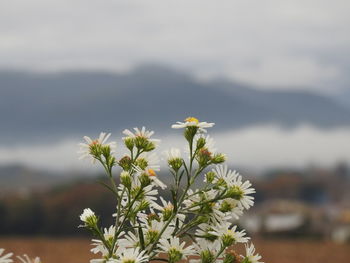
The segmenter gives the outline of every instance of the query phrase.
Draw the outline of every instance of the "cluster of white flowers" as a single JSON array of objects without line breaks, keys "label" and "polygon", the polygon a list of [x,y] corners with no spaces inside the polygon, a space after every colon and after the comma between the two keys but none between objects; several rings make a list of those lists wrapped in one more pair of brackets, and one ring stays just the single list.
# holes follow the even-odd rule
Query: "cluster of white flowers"
[{"label": "cluster of white flowers", "polygon": [[[0,263],[11,263],[15,262],[13,259],[13,253],[10,253],[4,254],[4,249],[2,248],[0,248]],[[41,263],[40,259],[41,258],[37,257],[33,259],[29,258],[26,254],[22,256],[17,256],[18,262],[25,263]]]},{"label": "cluster of white flowers", "polygon": [[[174,263],[183,260],[194,262],[212,263],[216,262],[231,263],[237,262],[250,263],[260,263],[261,256],[255,253],[255,249],[245,231],[234,225],[233,221],[237,219],[254,204],[253,189],[249,181],[244,181],[239,173],[229,170],[227,166],[222,164],[226,159],[225,155],[217,152],[212,138],[204,135],[206,129],[212,127],[215,123],[199,122],[195,117],[189,117],[183,122],[178,122],[171,127],[184,129],[184,136],[188,144],[188,151],[183,153],[178,149],[173,148],[166,152],[166,157],[173,180],[170,188],[157,176],[160,170],[159,159],[153,151],[161,141],[152,138],[154,132],[143,129],[134,128],[134,132],[128,130],[124,130],[123,142],[129,153],[119,157],[115,156],[115,142],[107,142],[110,134],[101,133],[98,139],[94,140],[88,137],[84,137],[87,144],[81,144],[81,158],[88,157],[102,164],[110,180],[110,185],[105,185],[117,198],[116,210],[112,213],[115,220],[114,225],[103,229],[99,224],[99,219],[91,209],[85,209],[80,217],[84,224],[94,235],[92,252],[100,255],[90,263],[138,263],[159,260]],[[246,243],[246,255],[239,255],[232,250],[232,246],[239,243]],[[165,188],[170,189],[171,200],[165,200],[160,194]],[[203,187],[195,190],[193,186],[199,181],[205,182]],[[115,167],[120,167],[119,180],[114,177]]]}]

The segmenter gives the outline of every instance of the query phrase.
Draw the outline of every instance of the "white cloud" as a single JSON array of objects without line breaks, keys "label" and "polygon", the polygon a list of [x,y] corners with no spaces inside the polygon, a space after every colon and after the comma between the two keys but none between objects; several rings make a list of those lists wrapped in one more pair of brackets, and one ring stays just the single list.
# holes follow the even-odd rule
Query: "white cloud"
[{"label": "white cloud", "polygon": [[[327,131],[305,126],[292,130],[283,130],[274,126],[259,126],[240,130],[214,134],[213,137],[217,143],[217,147],[219,151],[227,154],[229,163],[235,167],[244,167],[254,170],[259,170],[274,167],[303,167],[311,164],[320,165],[325,167],[334,165],[340,161],[345,161],[350,164],[350,148],[345,144],[349,141],[350,135],[350,127],[342,129],[340,128]],[[2,164],[12,162],[18,162],[37,167],[42,167],[59,170],[97,169],[87,161],[79,161],[77,157],[77,142],[71,141],[64,141],[52,145],[30,146],[14,146],[0,149],[0,159]],[[157,153],[162,153],[164,150],[174,146],[184,148],[186,144],[183,138],[177,137],[166,137],[162,139],[161,146]],[[127,151],[119,149],[117,153],[119,157]]]},{"label": "white cloud", "polygon": [[159,62],[190,70],[199,75],[222,75],[253,83],[258,83],[262,86],[305,86],[326,88],[331,83],[333,87],[340,81],[338,73],[343,71],[344,64],[322,58],[322,54],[349,56],[350,36],[348,32],[350,21],[348,13],[350,2],[343,0],[334,1],[326,0],[298,0],[234,1],[184,0],[172,2],[160,0],[143,1],[53,0],[2,0],[0,6],[0,68],[23,68],[33,70],[57,70],[77,68],[124,70],[141,63],[150,62]]}]

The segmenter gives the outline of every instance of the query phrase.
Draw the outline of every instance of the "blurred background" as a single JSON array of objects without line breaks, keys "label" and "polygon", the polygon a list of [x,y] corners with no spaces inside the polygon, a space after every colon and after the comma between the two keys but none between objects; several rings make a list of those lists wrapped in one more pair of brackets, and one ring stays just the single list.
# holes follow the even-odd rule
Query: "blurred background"
[{"label": "blurred background", "polygon": [[[253,182],[257,190],[255,207],[239,222],[257,241],[257,248],[266,262],[345,262],[350,260],[350,53],[350,5],[348,1],[313,0],[219,1],[194,0],[188,1],[135,1],[1,0],[0,8],[0,246],[15,252],[41,256],[44,262],[88,262],[89,240],[84,230],[78,229],[80,212],[86,207],[91,207],[105,219],[104,224],[109,224],[115,204],[113,198],[96,181],[103,180],[103,170],[77,158],[78,144],[84,135],[97,137],[100,131],[110,132],[121,146],[122,129],[145,126],[156,132],[155,137],[162,139],[159,153],[173,145],[183,148],[185,144],[179,131],[170,129],[171,124],[190,116],[217,124],[209,131],[221,152],[227,153],[229,166]],[[164,169],[160,176],[166,181],[171,182]],[[119,147],[117,154],[122,155],[125,150]]]}]

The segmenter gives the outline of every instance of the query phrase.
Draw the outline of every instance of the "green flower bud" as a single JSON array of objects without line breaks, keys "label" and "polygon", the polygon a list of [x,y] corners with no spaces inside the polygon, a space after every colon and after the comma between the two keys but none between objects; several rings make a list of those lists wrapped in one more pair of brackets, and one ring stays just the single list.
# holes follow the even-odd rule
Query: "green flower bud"
[{"label": "green flower bud", "polygon": [[93,157],[97,159],[98,158],[102,155],[102,145],[96,141],[95,141],[89,145],[90,149],[90,153]]},{"label": "green flower bud", "polygon": [[212,159],[212,163],[217,164],[222,163],[226,161],[226,155],[224,154],[218,153],[217,155],[216,153]]},{"label": "green flower bud", "polygon": [[135,145],[138,149],[142,149],[146,148],[149,142],[147,138],[140,136],[138,136],[134,138]]},{"label": "green flower bud", "polygon": [[203,167],[208,165],[212,158],[212,153],[206,148],[201,148],[198,152],[196,158],[196,159],[198,162],[199,166]]},{"label": "green flower bud", "polygon": [[146,159],[144,158],[139,158],[135,161],[135,165],[139,167],[143,170],[147,168],[146,167],[148,166],[148,163]]},{"label": "green flower bud", "polygon": [[127,171],[131,170],[132,166],[132,162],[130,157],[128,156],[124,156],[124,157],[120,159],[118,163],[120,167],[122,167],[123,170]]},{"label": "green flower bud", "polygon": [[169,166],[176,172],[180,169],[183,163],[182,159],[180,158],[171,158],[173,159],[169,159],[168,162]]},{"label": "green flower bud", "polygon": [[223,263],[237,263],[241,262],[239,260],[239,256],[234,253],[228,253],[230,254],[226,254],[224,259]]},{"label": "green flower bud", "polygon": [[184,132],[184,136],[188,142],[194,141],[193,140],[193,139],[196,134],[198,130],[198,127],[194,126],[189,126],[188,128],[187,126]]},{"label": "green flower bud", "polygon": [[123,171],[120,175],[120,179],[122,184],[128,189],[132,188],[131,187],[131,177],[129,173],[130,172]]},{"label": "green flower bud", "polygon": [[127,148],[131,151],[133,150],[135,144],[134,142],[134,138],[128,137],[127,136],[124,140],[124,143]]},{"label": "green flower bud", "polygon": [[138,177],[140,178],[138,178],[141,184],[142,189],[143,188],[151,184],[151,180],[149,176],[145,173],[143,173]]},{"label": "green flower bud", "polygon": [[213,262],[215,257],[214,256],[212,252],[208,250],[205,250],[201,252],[201,257],[202,263],[211,263]]},{"label": "green flower bud", "polygon": [[173,263],[177,262],[181,260],[183,255],[182,254],[182,253],[175,248],[172,248],[168,251],[169,263]]},{"label": "green flower bud", "polygon": [[205,174],[206,181],[209,183],[212,183],[215,178],[215,173],[211,171],[209,171],[209,172]]},{"label": "green flower bud", "polygon": [[200,149],[204,147],[206,143],[206,142],[205,138],[201,137],[197,140],[196,149]]},{"label": "green flower bud", "polygon": [[145,152],[149,152],[155,149],[156,148],[154,143],[149,141],[148,142],[144,147],[143,149]]}]

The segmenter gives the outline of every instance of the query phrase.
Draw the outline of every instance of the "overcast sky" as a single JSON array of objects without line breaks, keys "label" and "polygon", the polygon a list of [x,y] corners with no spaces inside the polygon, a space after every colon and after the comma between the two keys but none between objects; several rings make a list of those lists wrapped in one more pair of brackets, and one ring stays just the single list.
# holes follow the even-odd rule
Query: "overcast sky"
[{"label": "overcast sky", "polygon": [[117,71],[127,70],[139,64],[153,62],[165,64],[184,70],[189,70],[201,78],[221,76],[270,88],[288,88],[292,87],[329,92],[333,92],[349,86],[350,54],[350,2],[346,0],[271,0],[243,1],[225,0],[220,1],[190,0],[167,1],[161,0],[134,1],[96,0],[0,0],[0,68],[38,70],[99,69]]}]

